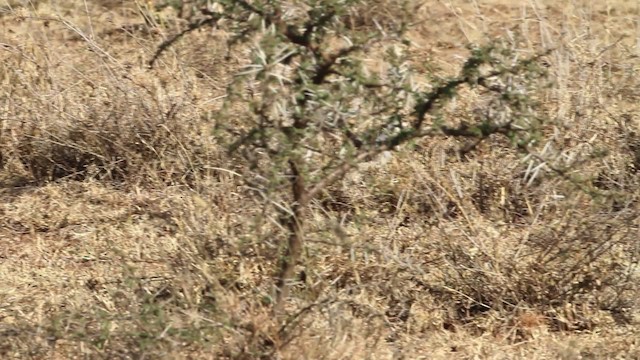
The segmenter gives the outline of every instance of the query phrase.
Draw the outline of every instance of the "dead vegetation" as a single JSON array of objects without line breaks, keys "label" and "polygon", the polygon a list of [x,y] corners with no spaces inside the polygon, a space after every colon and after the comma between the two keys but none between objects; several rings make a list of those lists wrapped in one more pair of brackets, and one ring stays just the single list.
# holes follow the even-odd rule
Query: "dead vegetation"
[{"label": "dead vegetation", "polygon": [[[414,44],[410,61],[425,74],[424,82],[456,74],[468,54],[466,44],[497,36],[510,40],[524,56],[542,48],[556,48],[545,59],[551,82],[534,95],[550,124],[543,128],[538,148],[526,157],[516,154],[505,140],[495,135],[479,143],[437,137],[424,139],[395,153],[387,165],[363,167],[323,191],[309,206],[302,260],[296,267],[284,320],[273,317],[274,284],[287,232],[244,180],[251,173],[220,144],[218,113],[233,71],[246,61],[236,52],[228,56],[225,27],[199,29],[177,40],[151,68],[147,65],[161,43],[189,26],[172,4],[112,1],[0,2],[0,165],[0,245],[0,353],[3,358],[306,358],[310,359],[367,358],[635,358],[640,356],[638,300],[640,125],[640,55],[637,20],[640,9],[634,1],[520,2],[496,0],[484,2],[443,1],[410,8],[417,18],[407,35]],[[490,106],[470,90],[442,109],[443,118],[462,122],[485,116]],[[351,20],[352,27],[366,27],[393,20],[396,2],[375,1]],[[245,126],[240,115],[224,119],[226,125]],[[246,112],[239,104],[230,114]]]}]

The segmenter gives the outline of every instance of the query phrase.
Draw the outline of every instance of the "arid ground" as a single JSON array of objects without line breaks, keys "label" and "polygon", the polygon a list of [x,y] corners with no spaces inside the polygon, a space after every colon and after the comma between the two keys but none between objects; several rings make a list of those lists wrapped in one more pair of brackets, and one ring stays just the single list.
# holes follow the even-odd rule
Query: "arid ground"
[{"label": "arid ground", "polygon": [[[542,139],[526,158],[501,137],[490,138],[462,155],[466,141],[442,137],[424,139],[394,153],[387,163],[363,165],[329,188],[311,205],[303,255],[283,320],[271,313],[274,283],[287,232],[245,181],[251,170],[219,143],[215,128],[232,74],[245,62],[242,49],[228,50],[229,29],[204,27],[185,35],[161,54],[152,68],[147,65],[162,43],[198,20],[199,12],[177,1],[73,0],[0,0],[0,358],[69,359],[572,359],[639,359],[640,347],[640,3],[636,0],[552,0],[413,1],[414,21],[409,29],[412,63],[425,81],[457,74],[469,53],[468,46],[503,38],[525,55],[553,49],[544,59],[549,81],[534,95],[545,120]],[[362,27],[393,19],[398,4],[390,0],[369,1],[354,17]],[[463,92],[442,111],[450,119],[467,119],[486,105],[471,92]]]}]

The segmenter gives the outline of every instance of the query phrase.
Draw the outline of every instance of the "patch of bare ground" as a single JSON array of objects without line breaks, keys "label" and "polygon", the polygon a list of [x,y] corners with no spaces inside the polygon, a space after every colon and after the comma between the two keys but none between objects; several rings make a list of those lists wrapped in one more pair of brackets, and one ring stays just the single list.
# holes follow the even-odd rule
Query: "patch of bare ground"
[{"label": "patch of bare ground", "polygon": [[[287,307],[287,321],[272,317],[274,280],[286,233],[245,184],[243,166],[218,143],[215,130],[220,121],[243,128],[243,108],[234,109],[236,117],[216,119],[234,70],[244,62],[242,49],[228,53],[225,27],[198,29],[179,39],[152,67],[147,66],[160,44],[198,19],[197,6],[159,1],[0,1],[0,358],[351,359],[525,358],[530,359],[640,358],[639,254],[640,138],[640,4],[636,1],[448,1],[418,2],[411,9],[418,19],[409,30],[412,64],[424,74],[425,83],[457,73],[469,52],[466,45],[498,38],[509,40],[525,56],[544,48],[555,48],[545,59],[551,82],[535,96],[549,120],[536,155],[546,163],[516,155],[503,139],[491,138],[465,153],[466,142],[433,137],[395,153],[386,165],[366,167],[327,189],[311,207],[306,246]],[[469,122],[489,107],[471,92],[463,93],[443,110],[443,117]],[[396,2],[377,0],[353,18],[353,26],[375,26],[399,11]]]}]

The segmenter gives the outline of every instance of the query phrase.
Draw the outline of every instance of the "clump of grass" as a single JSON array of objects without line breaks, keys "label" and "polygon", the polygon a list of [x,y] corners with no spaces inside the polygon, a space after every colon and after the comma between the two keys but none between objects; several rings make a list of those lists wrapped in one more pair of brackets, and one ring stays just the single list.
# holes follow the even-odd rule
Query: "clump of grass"
[{"label": "clump of grass", "polygon": [[[6,63],[12,65],[4,69],[3,78],[12,85],[3,96],[6,106],[3,122],[4,130],[0,137],[0,150],[3,168],[13,175],[13,181],[33,183],[42,183],[61,179],[82,180],[90,178],[110,181],[135,183],[152,181],[192,184],[212,159],[207,157],[215,155],[199,119],[207,114],[194,111],[192,104],[195,94],[187,87],[170,89],[144,73],[133,75],[119,62],[104,64],[102,69],[81,69],[75,64],[58,64],[55,68],[52,64],[25,63],[25,58],[39,59],[53,56],[52,50],[45,47],[29,50],[14,48],[15,52],[7,56]],[[105,76],[100,84],[87,76]]]}]

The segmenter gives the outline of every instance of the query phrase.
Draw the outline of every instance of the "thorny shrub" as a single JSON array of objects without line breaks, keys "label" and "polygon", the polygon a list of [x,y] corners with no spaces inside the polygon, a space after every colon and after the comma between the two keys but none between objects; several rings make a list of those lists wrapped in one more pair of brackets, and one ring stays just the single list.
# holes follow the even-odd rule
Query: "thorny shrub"
[{"label": "thorny shrub", "polygon": [[[544,84],[545,67],[541,59],[547,52],[523,58],[508,40],[494,40],[487,45],[470,47],[470,55],[457,77],[424,79],[426,74],[418,74],[406,56],[411,44],[403,35],[412,18],[405,7],[404,17],[368,26],[354,26],[353,14],[362,14],[366,3],[359,1],[313,1],[297,2],[275,1],[219,1],[214,8],[201,10],[210,21],[201,21],[195,26],[223,21],[230,34],[230,53],[249,58],[230,85],[225,109],[219,113],[216,129],[219,139],[225,142],[233,156],[242,156],[246,165],[248,185],[278,216],[281,226],[288,232],[277,283],[276,310],[281,312],[304,247],[304,222],[311,202],[360,163],[371,160],[384,151],[393,150],[438,136],[467,139],[459,154],[464,156],[484,141],[497,141],[495,136],[503,136],[530,163],[524,178],[529,184],[542,179],[546,170],[574,185],[573,191],[589,191],[583,181],[570,178],[569,170],[580,163],[556,162],[546,145],[541,155],[535,150],[545,143],[544,130],[552,126],[537,109],[537,95]],[[434,246],[446,255],[441,281],[473,304],[466,308],[498,309],[504,307],[516,308],[524,303],[534,306],[552,306],[572,301],[582,293],[602,290],[602,280],[590,281],[590,275],[606,255],[635,253],[629,240],[635,213],[631,212],[622,220],[619,213],[614,217],[628,226],[618,229],[604,223],[590,225],[586,220],[559,224],[556,234],[543,233],[529,234],[515,253],[526,258],[499,265],[487,254],[472,255],[468,248],[445,248],[449,242]],[[457,119],[447,115],[446,105],[461,90],[478,98],[478,110],[472,117]],[[629,271],[627,267],[604,281],[611,286]],[[554,275],[548,272],[560,262],[567,266],[567,271]],[[624,268],[623,261],[610,265]],[[599,234],[590,241],[587,235]]]}]

